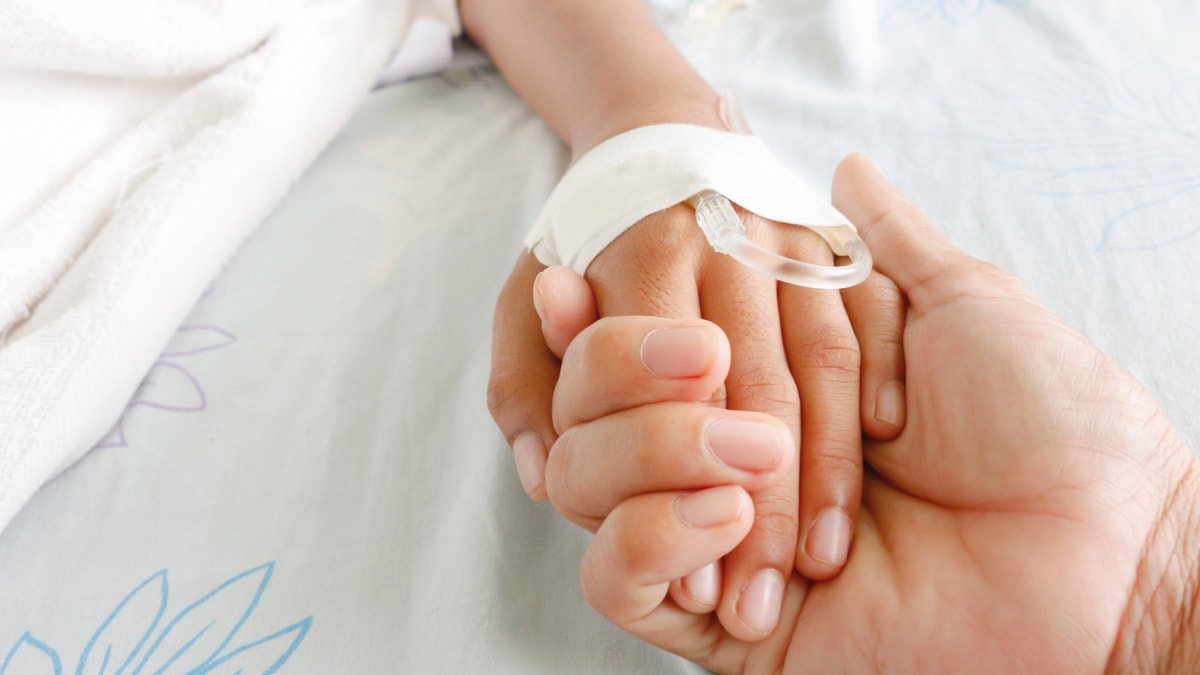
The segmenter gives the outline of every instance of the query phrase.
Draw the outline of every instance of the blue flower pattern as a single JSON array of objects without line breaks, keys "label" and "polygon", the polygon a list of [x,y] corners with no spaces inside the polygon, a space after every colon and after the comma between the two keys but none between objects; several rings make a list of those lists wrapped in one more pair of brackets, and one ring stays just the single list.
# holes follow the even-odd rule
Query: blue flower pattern
[{"label": "blue flower pattern", "polygon": [[[309,616],[265,636],[239,643],[242,629],[260,602],[274,570],[273,561],[235,575],[176,613],[166,622],[169,594],[168,571],[164,569],[144,580],[122,599],[103,621],[82,650],[75,671],[76,675],[141,675],[175,673],[194,675],[215,675],[219,673],[274,673],[291,658],[311,628],[313,617]],[[30,674],[63,675],[63,662],[58,651],[26,630],[8,652],[0,666],[0,675],[23,675]]]},{"label": "blue flower pattern", "polygon": [[1035,72],[977,73],[966,82],[963,100],[981,101],[975,106],[946,103],[965,128],[986,130],[955,135],[977,149],[983,160],[1034,176],[1025,189],[1033,195],[1076,200],[1082,213],[1100,213],[1104,221],[1095,250],[1146,250],[1180,242],[1200,233],[1200,223],[1183,215],[1200,209],[1200,76],[1181,76],[1162,61],[1148,61],[1131,67],[1116,75],[1092,64],[1049,65]]}]

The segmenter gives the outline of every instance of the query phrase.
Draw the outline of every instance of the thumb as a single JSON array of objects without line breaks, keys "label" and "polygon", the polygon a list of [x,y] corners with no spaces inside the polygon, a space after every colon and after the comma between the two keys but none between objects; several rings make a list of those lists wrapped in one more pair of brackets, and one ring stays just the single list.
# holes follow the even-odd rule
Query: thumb
[{"label": "thumb", "polygon": [[856,226],[871,252],[877,269],[895,282],[918,314],[924,314],[930,307],[963,291],[963,283],[981,263],[955,246],[910,202],[886,179],[872,160],[862,154],[853,154],[842,160],[835,173],[833,183],[833,202]]},{"label": "thumb", "polygon": [[560,367],[560,360],[545,344],[534,304],[532,289],[537,275],[545,268],[527,251],[520,257],[497,299],[494,321],[491,370],[487,394],[489,411],[513,450],[514,458],[522,486],[532,499],[546,499],[545,470],[549,448],[557,439],[551,415],[552,402]]},{"label": "thumb", "polygon": [[545,269],[534,279],[533,300],[536,311],[541,321],[542,332],[547,345],[554,354],[561,360],[568,346],[580,332],[597,320],[597,310],[591,287],[585,279],[567,267],[553,266]]}]

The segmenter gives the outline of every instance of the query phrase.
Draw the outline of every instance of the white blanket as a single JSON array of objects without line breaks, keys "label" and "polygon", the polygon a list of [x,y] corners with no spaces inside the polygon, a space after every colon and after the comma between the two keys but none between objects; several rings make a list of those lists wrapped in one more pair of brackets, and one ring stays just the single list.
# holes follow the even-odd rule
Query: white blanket
[{"label": "white blanket", "polygon": [[218,3],[189,0],[122,0],[118,2],[19,0],[0,4],[0,183],[0,446],[0,529],[40,485],[77,459],[106,434],[172,334],[230,255],[350,116],[400,46],[409,24],[418,17],[437,19],[457,30],[453,0],[410,2],[406,0],[270,0]]}]

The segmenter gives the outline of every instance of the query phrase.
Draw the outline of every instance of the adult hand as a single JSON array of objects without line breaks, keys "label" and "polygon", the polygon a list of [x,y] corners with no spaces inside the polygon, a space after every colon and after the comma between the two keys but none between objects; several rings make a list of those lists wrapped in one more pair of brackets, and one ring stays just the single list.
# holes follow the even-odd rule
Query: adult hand
[{"label": "adult hand", "polygon": [[[903,364],[900,343],[904,308],[894,285],[880,274],[843,293],[801,288],[777,282],[711,250],[687,206],[678,206],[646,218],[610,244],[588,267],[586,285],[534,282],[544,267],[525,253],[502,292],[496,310],[490,406],[494,418],[512,444],[523,485],[533,498],[546,497],[545,464],[560,433],[585,420],[572,408],[550,408],[560,359],[569,339],[599,316],[644,315],[681,319],[704,318],[717,324],[728,338],[731,357],[728,373],[699,395],[713,405],[772,416],[785,424],[801,461],[787,465],[782,479],[755,494],[755,525],[742,543],[719,565],[699,570],[685,585],[720,589],[719,613],[725,626],[740,639],[762,639],[775,628],[786,581],[795,569],[811,579],[835,576],[845,562],[859,503],[862,476],[861,429],[878,438],[893,438],[904,424]],[[788,256],[831,264],[833,256],[822,239],[804,228],[781,226],[744,213],[751,238]],[[589,527],[590,516],[560,509],[570,519]],[[693,377],[669,364],[658,375]],[[539,320],[535,301],[547,307]]]},{"label": "adult hand", "polygon": [[[577,421],[555,448],[545,486],[552,495],[592,514],[599,524],[580,571],[585,594],[599,612],[633,634],[718,672],[1111,672],[1150,671],[1196,672],[1196,604],[1200,522],[1197,465],[1152,398],[1132,377],[1038,302],[1015,278],[956,249],[861,156],[845,160],[834,177],[834,202],[857,224],[882,271],[896,281],[910,305],[903,340],[907,379],[907,424],[898,438],[864,443],[866,475],[852,553],[840,576],[817,583],[793,573],[787,581],[780,625],[767,641],[749,642],[679,597],[671,583],[733,551],[750,531],[754,508],[748,496],[779,476],[730,470],[707,456],[702,435],[709,409],[681,402],[697,393],[679,382],[651,382],[630,363],[656,329],[678,327],[678,322],[622,317],[588,327],[566,352],[554,414]],[[722,360],[692,349],[692,363],[708,366],[694,378],[721,378]],[[614,364],[600,388],[587,380],[604,363]]]}]

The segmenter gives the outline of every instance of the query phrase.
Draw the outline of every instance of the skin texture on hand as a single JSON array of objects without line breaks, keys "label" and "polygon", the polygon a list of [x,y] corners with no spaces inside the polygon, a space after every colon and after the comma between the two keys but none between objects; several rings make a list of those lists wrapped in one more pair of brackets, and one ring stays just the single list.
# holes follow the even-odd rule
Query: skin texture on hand
[{"label": "skin texture on hand", "polygon": [[[712,461],[704,431],[712,410],[685,384],[628,375],[633,369],[615,369],[599,390],[583,377],[601,363],[636,354],[655,331],[684,328],[721,334],[713,324],[637,317],[610,318],[582,329],[579,340],[569,342],[581,321],[547,322],[546,339],[566,349],[553,413],[565,422],[562,463],[552,452],[545,486],[559,503],[586,506],[589,527],[597,531],[580,567],[584,593],[599,612],[629,632],[718,672],[983,672],[1014,673],[1185,672],[1194,657],[1200,521],[1196,463],[1149,394],[1125,371],[1057,318],[1010,275],[956,249],[861,156],[844,161],[834,180],[834,201],[859,227],[883,273],[895,280],[910,305],[903,334],[908,423],[895,439],[864,441],[866,474],[850,557],[840,575],[826,582],[788,575],[780,624],[767,640],[744,641],[674,582],[734,551],[751,529],[755,495],[787,482],[776,470],[740,472]],[[624,438],[622,457],[644,469],[636,482],[621,472],[601,470],[613,436]],[[720,346],[711,358],[699,353],[687,375],[693,383],[724,376]],[[578,299],[587,287],[559,279],[547,299],[566,288]],[[583,314],[543,301],[542,316]],[[677,429],[673,447],[660,448],[669,429]]]},{"label": "skin texture on hand", "polygon": [[[743,640],[763,639],[776,625],[784,582],[795,568],[810,578],[828,578],[840,571],[850,547],[862,478],[860,412],[868,432],[879,438],[895,437],[904,422],[903,359],[900,349],[903,303],[893,284],[879,274],[844,294],[793,287],[758,274],[711,250],[688,207],[681,206],[650,216],[613,242],[589,267],[587,284],[551,283],[531,255],[519,261],[497,304],[490,407],[498,424],[512,442],[523,485],[534,498],[544,497],[545,462],[553,455],[557,437],[576,420],[564,418],[551,404],[560,357],[568,339],[599,316],[648,315],[681,319],[706,318],[721,327],[730,353],[728,372],[712,382],[708,390],[686,398],[733,410],[769,414],[787,425],[792,441],[791,456],[799,455],[777,483],[756,492],[752,532],[718,567],[701,572],[710,588],[716,573],[721,591],[718,612],[725,626]],[[805,229],[774,224],[746,214],[751,236],[792,257],[829,262],[831,255],[823,241]],[[883,405],[879,391],[890,391],[894,401]],[[535,303],[544,294],[541,304],[550,311],[537,312]],[[559,269],[545,273],[552,277],[570,272]]]},{"label": "skin texture on hand", "polygon": [[[880,439],[894,436],[904,424],[903,365],[898,344],[903,308],[894,286],[881,275],[845,294],[782,286],[710,251],[688,207],[678,206],[638,222],[594,260],[587,275],[596,293],[566,315],[549,318],[579,329],[601,316],[632,314],[711,319],[723,329],[731,349],[730,372],[710,398],[713,405],[774,416],[788,425],[798,458],[777,484],[756,493],[752,532],[723,563],[682,581],[681,587],[713,586],[719,570],[722,592],[719,612],[729,629],[745,640],[762,639],[775,627],[783,582],[796,568],[810,578],[827,578],[839,572],[850,547],[862,478],[859,413],[863,411],[867,431]],[[643,0],[461,0],[463,27],[488,53],[506,79],[578,157],[610,136],[644,125],[671,122],[724,128],[717,96],[660,31]],[[533,302],[535,277],[544,267],[527,254],[520,258],[497,303],[489,408],[511,445],[524,489],[534,498],[545,498],[546,463],[561,429],[552,419],[551,402],[563,345],[544,342]],[[822,240],[800,228],[780,228],[750,217],[751,236],[784,255],[829,264],[831,255]],[[744,601],[754,596],[774,608],[749,616]],[[856,340],[851,325],[871,326]]]}]

